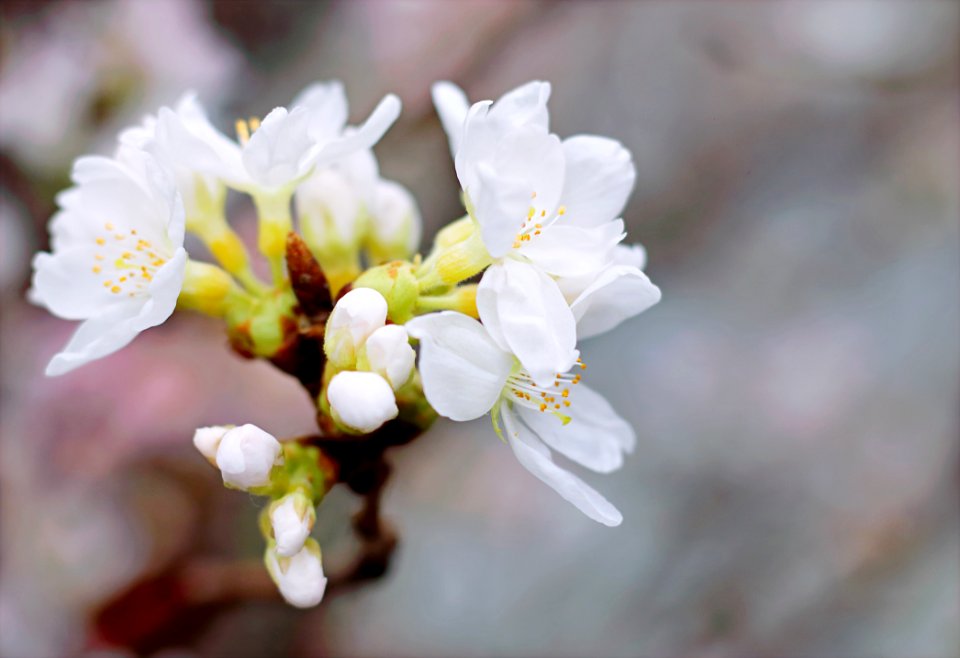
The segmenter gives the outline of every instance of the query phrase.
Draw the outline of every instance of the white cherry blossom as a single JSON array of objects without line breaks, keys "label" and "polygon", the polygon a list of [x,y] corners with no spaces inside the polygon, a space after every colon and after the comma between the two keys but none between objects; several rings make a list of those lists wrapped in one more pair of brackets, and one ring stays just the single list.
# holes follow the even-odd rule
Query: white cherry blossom
[{"label": "white cherry blossom", "polygon": [[[630,154],[618,141],[586,134],[561,140],[550,132],[547,108],[551,85],[533,81],[503,96],[496,104],[486,100],[467,108],[466,96],[449,82],[434,85],[434,99],[455,154],[457,174],[486,248],[494,261],[482,277],[476,298],[481,318],[500,348],[513,352],[538,383],[548,382],[553,373],[569,368],[576,359],[577,322],[587,311],[586,297],[575,311],[558,282],[569,278],[571,290],[580,282],[582,292],[595,280],[598,288],[641,299],[623,299],[625,309],[647,308],[656,288],[636,282],[612,287],[607,279],[630,277],[635,273],[611,269],[618,244],[625,236],[620,214],[631,191],[636,174]],[[589,325],[611,325],[610,321],[593,323]]]},{"label": "white cherry blossom", "polygon": [[523,466],[592,519],[609,526],[619,525],[623,519],[621,513],[602,496],[577,477],[555,464],[552,459],[550,449],[587,468],[602,473],[612,472],[622,466],[624,453],[633,451],[636,439],[631,426],[617,415],[605,399],[582,384],[580,372],[558,373],[547,386],[536,382],[513,354],[502,349],[483,325],[468,316],[449,311],[416,317],[405,325],[411,335],[420,340],[420,371],[427,400],[440,415],[459,421],[470,420],[491,412],[495,428],[508,443]]},{"label": "white cherry blossom", "polygon": [[59,375],[121,349],[143,330],[161,324],[173,313],[183,282],[187,256],[184,246],[184,207],[175,186],[149,154],[131,148],[122,150],[122,159],[93,156],[77,159],[72,175],[75,186],[61,193],[57,199],[60,209],[50,222],[52,253],[39,253],[33,260],[34,273],[29,298],[60,318],[84,321],[63,350],[47,366],[47,375]]},{"label": "white cherry blossom", "polygon": [[364,124],[352,131],[345,130],[347,107],[340,82],[313,85],[300,94],[290,109],[277,106],[261,120],[239,120],[236,125],[237,140],[230,139],[212,125],[196,98],[188,95],[175,109],[162,108],[158,116],[157,138],[167,142],[168,148],[176,151],[197,170],[218,177],[232,187],[255,194],[268,194],[289,191],[317,166],[330,163],[370,147],[378,141],[399,115],[401,104],[395,95],[386,95]]}]

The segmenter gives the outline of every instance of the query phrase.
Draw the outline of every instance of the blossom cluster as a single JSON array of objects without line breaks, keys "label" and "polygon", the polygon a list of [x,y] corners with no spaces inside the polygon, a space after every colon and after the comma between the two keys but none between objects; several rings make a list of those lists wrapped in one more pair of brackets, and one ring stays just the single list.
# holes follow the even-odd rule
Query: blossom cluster
[{"label": "blossom cluster", "polygon": [[[217,129],[192,93],[121,133],[113,157],[89,156],[75,161],[72,187],[57,196],[59,210],[50,222],[51,252],[36,255],[30,298],[61,318],[83,321],[68,344],[49,364],[47,374],[58,375],[123,348],[141,331],[165,322],[176,309],[189,309],[222,319],[235,350],[285,364],[297,339],[322,340],[322,355],[308,379],[322,430],[359,440],[403,422],[425,428],[436,415],[463,422],[490,415],[494,432],[508,445],[521,465],[592,519],[612,527],[623,521],[616,507],[576,475],[554,462],[553,452],[598,474],[617,470],[637,441],[633,430],[600,395],[587,387],[577,342],[605,332],[658,302],[661,292],[644,274],[645,249],[626,244],[622,212],[634,185],[635,168],[629,151],[616,140],[590,135],[559,138],[549,128],[550,83],[534,81],[493,100],[470,103],[462,90],[447,81],[433,85],[433,98],[450,145],[466,214],[439,230],[428,253],[417,254],[422,222],[414,196],[400,184],[382,178],[372,148],[400,114],[400,99],[388,94],[360,126],[347,126],[347,101],[340,82],[312,84],[287,107],[235,123],[236,139]],[[294,606],[316,605],[326,587],[317,542],[309,537],[318,504],[335,479],[317,448],[299,441],[282,441],[253,426],[199,428],[194,445],[222,474],[225,485],[271,499],[264,509],[265,564],[284,597]],[[249,251],[227,220],[227,190],[250,195],[259,216],[257,248],[269,266],[269,281],[258,275]],[[201,260],[184,248],[186,231],[195,235],[216,263]],[[307,266],[293,256],[299,243],[308,251]],[[330,305],[313,304],[320,290]],[[299,270],[316,265],[318,273],[305,276]]]}]

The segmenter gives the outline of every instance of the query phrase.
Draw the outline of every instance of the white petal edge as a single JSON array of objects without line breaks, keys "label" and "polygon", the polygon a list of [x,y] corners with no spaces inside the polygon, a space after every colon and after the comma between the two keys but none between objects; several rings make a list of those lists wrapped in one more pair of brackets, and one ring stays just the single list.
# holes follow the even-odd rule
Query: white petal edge
[{"label": "white petal edge", "polygon": [[566,207],[567,221],[580,226],[594,226],[620,216],[633,189],[636,176],[636,170],[629,151],[617,140],[591,135],[580,135],[567,138],[562,142],[566,165],[565,185],[559,202]]},{"label": "white petal edge", "polygon": [[513,357],[499,348],[479,322],[465,315],[450,311],[416,317],[404,325],[409,334],[420,341],[420,355],[419,368],[427,400],[440,415],[459,421],[473,420],[487,413],[499,399],[506,380],[514,364]]},{"label": "white petal edge", "polygon": [[579,354],[576,348],[576,329],[575,318],[555,281],[532,265],[508,258],[500,264],[489,267],[481,279],[477,292],[477,306],[481,320],[497,333],[497,340],[505,343],[539,385],[549,386],[556,374],[565,372],[573,366]]},{"label": "white petal edge", "polygon": [[577,334],[579,339],[584,339],[604,333],[618,326],[621,322],[646,310],[660,301],[662,292],[642,271],[634,267],[623,265],[613,265],[602,272],[572,303],[570,307],[577,321]]},{"label": "white petal edge", "polygon": [[502,415],[507,440],[521,465],[591,519],[605,525],[612,527],[620,525],[623,519],[622,514],[604,497],[591,487],[577,477],[556,465],[552,460],[548,449],[534,433],[515,414],[514,410],[505,405]]},{"label": "white petal edge", "polygon": [[469,101],[463,90],[453,83],[446,81],[440,81],[431,86],[432,99],[444,130],[447,135],[452,156],[455,158],[463,135],[463,130],[469,107]]},{"label": "white petal edge", "polygon": [[565,425],[555,416],[524,407],[517,410],[523,421],[550,447],[576,463],[599,473],[608,473],[619,469],[623,464],[625,453],[633,452],[636,442],[636,435],[630,424],[620,417],[605,398],[582,384],[570,387],[569,401],[571,405],[563,410],[572,419]]}]

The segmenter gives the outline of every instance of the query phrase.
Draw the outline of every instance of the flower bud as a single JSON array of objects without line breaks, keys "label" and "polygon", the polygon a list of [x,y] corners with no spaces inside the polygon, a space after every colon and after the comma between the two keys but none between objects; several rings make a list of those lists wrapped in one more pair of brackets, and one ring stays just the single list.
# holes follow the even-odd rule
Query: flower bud
[{"label": "flower bud", "polygon": [[323,168],[318,170],[297,187],[295,201],[300,221],[301,232],[308,245],[322,247],[331,244],[346,247],[357,244],[361,235],[362,224],[361,219],[362,200],[359,193],[344,174],[332,168]]},{"label": "flower bud", "polygon": [[282,557],[292,557],[301,550],[312,529],[316,519],[316,511],[310,499],[303,492],[297,491],[285,496],[271,505],[269,516],[274,537],[276,541],[276,553]]},{"label": "flower bud", "polygon": [[334,420],[346,429],[360,433],[369,433],[375,430],[388,420],[395,418],[398,414],[394,393],[389,383],[380,375],[370,372],[342,371],[333,377],[327,388],[327,397]]},{"label": "flower bud", "polygon": [[363,210],[361,194],[342,172],[328,167],[317,171],[298,187],[295,197],[303,239],[322,267],[334,294],[346,284],[356,278],[360,274],[359,245],[366,231],[366,214]]},{"label": "flower bud", "polygon": [[325,333],[324,350],[329,361],[339,369],[351,368],[355,365],[357,351],[372,332],[384,325],[387,314],[387,303],[383,296],[375,290],[368,288],[355,288],[342,297],[336,304],[328,320]]},{"label": "flower bud", "polygon": [[195,432],[193,438],[193,444],[198,450],[212,465],[216,466],[216,458],[217,450],[224,435],[230,430],[232,426],[212,426],[199,428]]},{"label": "flower bud", "polygon": [[379,292],[386,300],[388,307],[388,316],[390,320],[398,324],[402,324],[412,318],[420,291],[420,286],[416,277],[413,272],[413,264],[396,261],[368,269],[354,283],[354,288],[371,288]]},{"label": "flower bud", "polygon": [[281,446],[277,439],[263,430],[251,424],[247,424],[228,430],[221,439],[216,455],[216,464],[220,468],[224,483],[228,486],[239,489],[247,490],[268,485],[271,479],[271,471],[275,465],[282,463]]},{"label": "flower bud", "polygon": [[316,540],[309,538],[300,551],[291,557],[280,556],[274,546],[268,547],[264,558],[267,569],[284,599],[290,604],[299,608],[306,608],[315,606],[322,600],[328,580],[323,574],[320,548]]},{"label": "flower bud", "polygon": [[185,268],[183,283],[177,302],[181,308],[187,308],[217,317],[222,316],[226,310],[228,303],[228,297],[235,285],[234,281],[228,273],[219,267],[211,264],[192,260],[188,260]]},{"label": "flower bud", "polygon": [[374,331],[368,338],[361,353],[363,357],[359,360],[363,363],[363,369],[379,374],[385,379],[395,391],[405,384],[409,379],[414,366],[416,354],[409,342],[409,337],[406,331],[402,326],[393,324],[382,327]]},{"label": "flower bud", "polygon": [[393,181],[381,180],[377,183],[375,200],[370,215],[370,229],[367,246],[372,262],[379,264],[389,261],[409,258],[416,250],[420,238],[422,221],[416,200],[405,187]]}]

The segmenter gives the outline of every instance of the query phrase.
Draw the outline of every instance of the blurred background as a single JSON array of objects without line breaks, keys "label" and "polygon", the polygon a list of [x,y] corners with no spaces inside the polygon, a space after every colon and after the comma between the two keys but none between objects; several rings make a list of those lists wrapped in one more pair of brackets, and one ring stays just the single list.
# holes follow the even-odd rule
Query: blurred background
[{"label": "blurred background", "polygon": [[[11,658],[80,655],[243,656],[762,656],[934,658],[957,656],[960,637],[960,537],[958,501],[958,396],[960,385],[960,208],[959,5],[952,2],[319,2],[101,1],[48,3],[5,1],[0,5],[0,286],[2,290],[0,412],[0,653]],[[222,125],[284,105],[306,83],[333,77],[345,81],[355,123],[389,90],[402,96],[405,112],[376,150],[383,174],[407,185],[419,198],[428,236],[462,212],[446,141],[428,98],[431,81],[453,79],[474,99],[492,98],[532,78],[552,81],[551,128],[562,136],[586,131],[618,138],[634,153],[639,179],[625,215],[630,238],[649,248],[649,274],[665,293],[660,305],[584,347],[590,381],[636,426],[640,446],[620,473],[586,478],[622,509],[626,522],[612,530],[591,522],[524,471],[483,420],[463,426],[441,421],[427,436],[390,456],[395,468],[385,511],[402,540],[389,575],[370,585],[333,593],[315,611],[296,611],[269,596],[225,604],[191,601],[165,576],[179,568],[261,556],[254,500],[226,490],[189,442],[195,426],[252,421],[283,437],[312,430],[311,403],[291,378],[232,354],[217,323],[181,314],[121,352],[62,378],[46,379],[42,369],[74,328],[25,302],[31,253],[46,247],[46,223],[75,156],[111,150],[118,130],[193,88]],[[350,556],[349,518],[358,501],[338,489],[321,506],[317,531],[329,566]],[[241,231],[250,232],[250,207],[238,196],[231,209]]]}]

